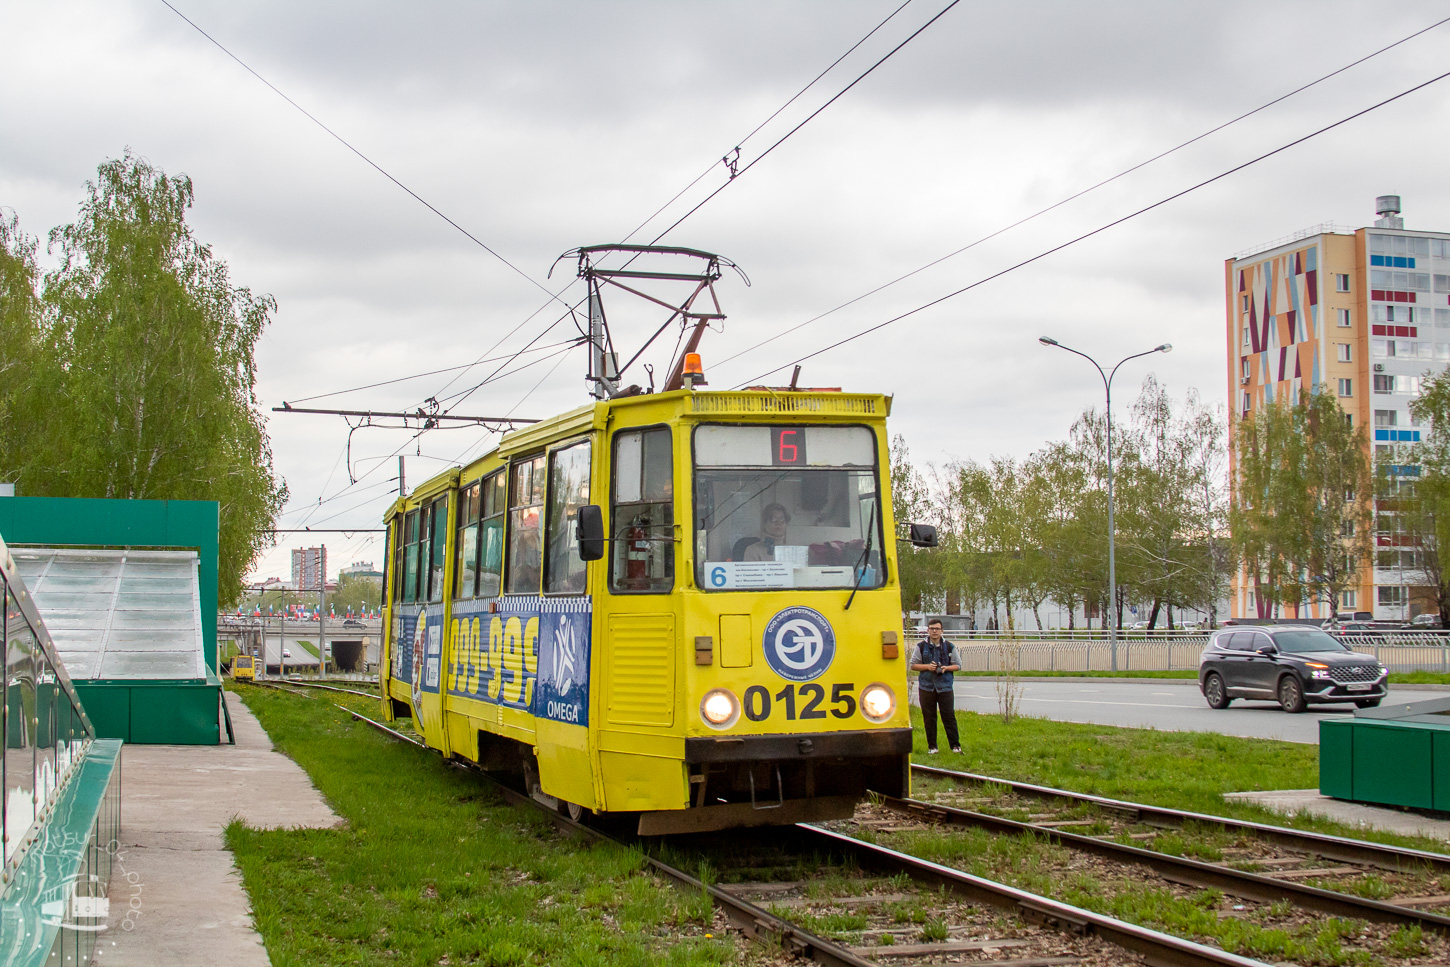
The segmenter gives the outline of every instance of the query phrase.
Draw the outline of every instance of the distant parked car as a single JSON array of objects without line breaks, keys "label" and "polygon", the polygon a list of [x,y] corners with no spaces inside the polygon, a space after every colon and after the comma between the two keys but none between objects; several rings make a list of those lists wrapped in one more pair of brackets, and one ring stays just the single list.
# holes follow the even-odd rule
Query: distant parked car
[{"label": "distant parked car", "polygon": [[1278,626],[1244,630],[1226,629],[1215,633],[1200,658],[1199,685],[1210,708],[1225,709],[1234,698],[1276,699],[1286,712],[1303,712],[1310,703],[1352,702],[1361,709],[1377,706],[1387,693],[1387,668],[1371,656],[1354,652],[1332,636],[1317,628],[1306,626]]},{"label": "distant parked car", "polygon": [[1440,615],[1433,613],[1424,613],[1414,617],[1411,623],[1411,628],[1424,629],[1437,629],[1441,628]]}]

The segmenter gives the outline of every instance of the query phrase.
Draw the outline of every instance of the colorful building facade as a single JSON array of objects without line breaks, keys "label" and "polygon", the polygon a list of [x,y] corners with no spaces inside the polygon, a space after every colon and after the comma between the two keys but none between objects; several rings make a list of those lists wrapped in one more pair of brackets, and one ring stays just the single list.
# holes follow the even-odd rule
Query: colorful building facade
[{"label": "colorful building facade", "polygon": [[[1225,262],[1226,326],[1229,411],[1236,422],[1271,401],[1314,388],[1334,394],[1353,425],[1366,427],[1375,467],[1406,475],[1417,469],[1398,462],[1403,445],[1419,442],[1421,430],[1408,410],[1425,375],[1450,366],[1450,234],[1404,230],[1397,196],[1380,196],[1375,207],[1380,216],[1373,226],[1345,232],[1328,225]],[[1369,612],[1378,620],[1404,620],[1435,609],[1433,591],[1426,587],[1413,546],[1396,532],[1393,514],[1376,513],[1373,560],[1361,562],[1359,580],[1334,605],[1315,601],[1295,614],[1272,602],[1256,600],[1252,583],[1240,573],[1230,587],[1230,613],[1237,618],[1299,617],[1324,618],[1335,612]]]}]

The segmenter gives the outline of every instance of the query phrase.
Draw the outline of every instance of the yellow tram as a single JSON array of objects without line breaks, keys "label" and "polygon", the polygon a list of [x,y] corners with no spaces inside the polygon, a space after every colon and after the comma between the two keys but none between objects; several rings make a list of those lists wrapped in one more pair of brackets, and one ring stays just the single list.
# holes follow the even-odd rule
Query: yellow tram
[{"label": "yellow tram", "polygon": [[444,754],[523,773],[536,796],[567,810],[639,814],[638,831],[653,834],[845,817],[868,790],[905,795],[911,742],[890,489],[886,396],[814,391],[710,392],[690,389],[600,401],[504,436],[499,448],[466,467],[437,476],[389,508],[386,631],[381,673],[385,717],[411,717],[429,745]]},{"label": "yellow tram", "polygon": [[231,667],[232,677],[236,680],[255,680],[255,659],[250,655],[239,653],[232,658]]},{"label": "yellow tram", "polygon": [[[385,517],[389,546],[381,682],[385,718],[411,717],[428,744],[446,755],[521,774],[534,796],[577,817],[585,810],[638,817],[638,832],[648,835],[847,817],[869,790],[905,795],[911,744],[886,428],[889,397],[817,390],[702,391],[687,379],[684,388],[605,399],[503,436],[497,449],[470,464],[436,476],[393,504]],[[934,545],[934,531],[913,526],[913,540]]]}]

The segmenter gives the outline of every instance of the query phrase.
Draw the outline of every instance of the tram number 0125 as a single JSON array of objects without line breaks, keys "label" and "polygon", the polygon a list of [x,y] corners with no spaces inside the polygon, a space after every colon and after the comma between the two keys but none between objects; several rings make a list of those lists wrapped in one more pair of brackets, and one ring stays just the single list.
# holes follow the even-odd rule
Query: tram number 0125
[{"label": "tram number 0125", "polygon": [[749,720],[759,722],[770,718],[775,703],[781,703],[786,720],[826,719],[828,714],[840,719],[846,719],[855,714],[857,704],[854,695],[855,684],[837,683],[832,685],[828,703],[825,689],[821,684],[809,683],[802,685],[789,684],[773,695],[763,686],[755,685],[748,688],[743,695],[743,711]]}]

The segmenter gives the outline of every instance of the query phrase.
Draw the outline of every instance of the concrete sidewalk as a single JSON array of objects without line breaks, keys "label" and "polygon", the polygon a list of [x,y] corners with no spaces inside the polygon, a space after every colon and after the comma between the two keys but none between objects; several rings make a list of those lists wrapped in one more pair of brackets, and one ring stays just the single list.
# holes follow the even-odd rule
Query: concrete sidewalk
[{"label": "concrete sidewalk", "polygon": [[276,751],[258,721],[233,693],[225,693],[237,745],[205,746],[127,745],[124,750],[120,844],[109,889],[111,915],[107,930],[98,937],[95,963],[104,967],[269,967],[270,961],[252,922],[248,899],[223,840],[224,827],[235,817],[260,828],[333,826],[340,821],[297,764]]}]

